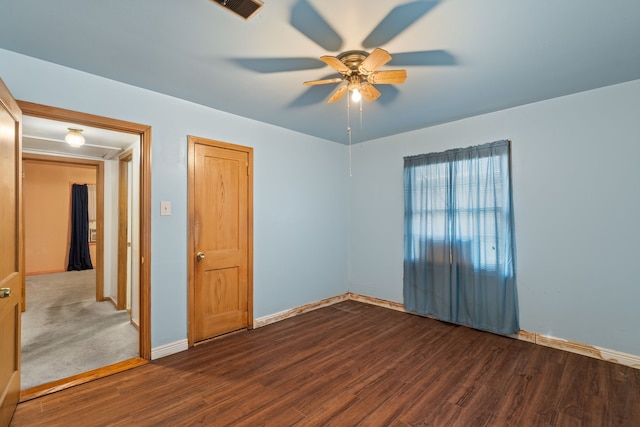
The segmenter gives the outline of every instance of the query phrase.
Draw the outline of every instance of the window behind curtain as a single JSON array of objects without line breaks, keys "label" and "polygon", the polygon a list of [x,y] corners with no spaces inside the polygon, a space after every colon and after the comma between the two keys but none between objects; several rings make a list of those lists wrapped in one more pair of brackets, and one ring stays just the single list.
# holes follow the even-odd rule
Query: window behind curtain
[{"label": "window behind curtain", "polygon": [[[416,166],[416,175],[420,175],[424,186],[431,186],[430,191],[436,196],[429,207],[418,203],[412,211],[412,229],[417,238],[414,242],[417,246],[420,239],[430,239],[444,243],[450,235],[463,245],[477,238],[475,244],[471,245],[472,251],[469,260],[476,269],[493,270],[497,269],[498,257],[495,241],[498,237],[496,231],[504,226],[507,199],[504,193],[506,189],[502,180],[472,189],[468,188],[469,179],[487,183],[489,173],[502,174],[500,158],[479,158],[475,178],[469,166],[462,161],[452,161],[448,163],[425,164]],[[450,200],[449,185],[461,185],[455,193],[455,200]],[[451,217],[453,208],[460,221],[453,221]],[[420,255],[420,250],[413,250],[410,256],[415,257]],[[482,228],[475,233],[472,229],[474,224]],[[424,222],[431,225],[428,230],[420,225]],[[428,180],[428,176],[435,176],[436,180]],[[490,164],[493,171],[489,170]]]},{"label": "window behind curtain", "polygon": [[404,283],[405,305],[408,310],[423,314],[431,314],[442,319],[502,333],[511,333],[518,330],[514,266],[513,219],[511,196],[508,141],[499,141],[491,144],[405,158],[405,272]]}]

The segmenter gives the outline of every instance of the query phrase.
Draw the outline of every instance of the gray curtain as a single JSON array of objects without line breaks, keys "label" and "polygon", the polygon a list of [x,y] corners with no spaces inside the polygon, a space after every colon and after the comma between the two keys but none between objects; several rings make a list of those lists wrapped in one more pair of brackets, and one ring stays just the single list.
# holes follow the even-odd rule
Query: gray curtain
[{"label": "gray curtain", "polygon": [[404,158],[405,235],[404,260],[404,304],[407,311],[434,316],[440,319],[502,334],[511,334],[519,330],[515,267],[514,229],[510,174],[510,141],[500,141],[479,146]]}]

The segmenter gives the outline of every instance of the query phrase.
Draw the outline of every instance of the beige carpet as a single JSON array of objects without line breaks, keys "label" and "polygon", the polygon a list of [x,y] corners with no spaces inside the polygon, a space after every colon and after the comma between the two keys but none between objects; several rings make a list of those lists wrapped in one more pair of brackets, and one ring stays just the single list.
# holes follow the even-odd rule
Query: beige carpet
[{"label": "beige carpet", "polygon": [[26,277],[27,299],[27,309],[22,316],[22,345],[21,386],[23,390],[129,359],[138,356],[138,332],[130,322],[130,317],[127,311],[117,311],[111,302],[95,302],[95,270],[85,270],[32,276]]}]

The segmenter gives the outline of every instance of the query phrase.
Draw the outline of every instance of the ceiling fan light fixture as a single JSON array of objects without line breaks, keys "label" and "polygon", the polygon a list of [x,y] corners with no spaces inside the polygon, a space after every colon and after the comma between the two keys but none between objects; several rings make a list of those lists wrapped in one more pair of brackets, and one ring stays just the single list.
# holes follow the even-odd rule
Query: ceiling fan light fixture
[{"label": "ceiling fan light fixture", "polygon": [[361,93],[360,93],[359,89],[356,88],[351,91],[351,100],[356,103],[361,101],[362,97]]},{"label": "ceiling fan light fixture", "polygon": [[359,75],[353,75],[349,77],[348,91],[349,90],[351,94],[351,100],[356,103],[361,101],[362,97],[361,88],[361,81]]},{"label": "ceiling fan light fixture", "polygon": [[82,133],[82,129],[72,128],[68,128],[69,131],[65,137],[65,140],[70,146],[77,147],[84,145],[85,139]]}]

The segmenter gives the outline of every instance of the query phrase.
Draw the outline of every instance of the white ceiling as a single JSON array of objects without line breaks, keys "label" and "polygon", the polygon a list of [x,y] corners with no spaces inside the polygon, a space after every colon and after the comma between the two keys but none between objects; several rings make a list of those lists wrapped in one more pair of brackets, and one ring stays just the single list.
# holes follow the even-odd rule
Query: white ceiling
[{"label": "white ceiling", "polygon": [[364,141],[528,103],[640,78],[640,0],[443,0],[439,1],[339,0],[265,0],[266,6],[248,22],[208,0],[115,0],[105,1],[67,0],[1,0],[0,47],[20,53],[181,98],[217,109],[345,144],[346,140],[346,102],[324,103],[334,86],[304,87],[301,82],[338,76],[318,57],[353,49],[372,50],[375,46],[388,50],[395,59],[381,69],[406,68],[409,76],[403,85],[378,85],[382,95],[376,102],[364,104],[363,129],[352,123],[354,142]]},{"label": "white ceiling", "polygon": [[[116,158],[127,149],[139,142],[139,135],[123,133],[66,122],[56,121],[28,116],[24,116],[22,123],[22,136],[23,152],[39,154],[56,155],[70,157],[110,160]],[[79,147],[73,147],[65,142],[65,137],[70,128],[80,129],[85,139],[85,144]]]}]

